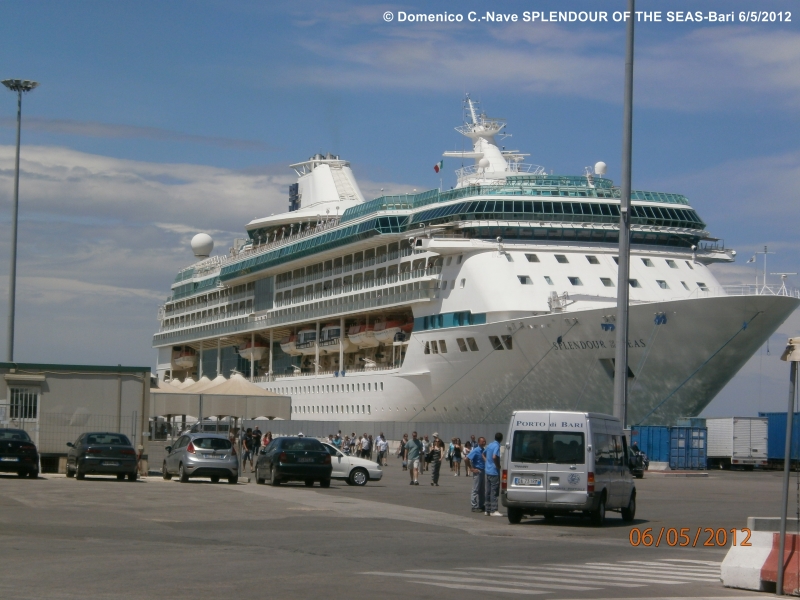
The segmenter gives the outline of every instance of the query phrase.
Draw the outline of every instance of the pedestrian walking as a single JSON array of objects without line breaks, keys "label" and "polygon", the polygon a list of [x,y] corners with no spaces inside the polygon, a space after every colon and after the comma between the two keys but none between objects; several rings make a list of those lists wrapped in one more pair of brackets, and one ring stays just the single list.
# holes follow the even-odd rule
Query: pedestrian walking
[{"label": "pedestrian walking", "polygon": [[455,441],[453,451],[453,460],[454,466],[455,476],[460,476],[461,472],[462,452],[462,447],[460,438],[456,438]]},{"label": "pedestrian walking", "polygon": [[251,473],[253,469],[253,454],[255,447],[255,442],[251,428],[247,428],[242,443],[243,447],[242,456],[242,470],[244,470],[245,465],[249,460]]},{"label": "pedestrian walking", "polygon": [[433,434],[434,439],[431,445],[430,459],[431,479],[431,486],[438,486],[439,484],[440,471],[445,449],[443,441],[438,438],[438,433]]},{"label": "pedestrian walking", "polygon": [[368,441],[369,445],[367,455],[368,453],[368,455],[367,459],[371,461],[372,461],[373,457],[373,453],[375,452],[375,445],[374,440],[372,435],[370,434],[368,437]]},{"label": "pedestrian walking", "polygon": [[427,463],[429,462],[429,453],[431,449],[431,444],[428,438],[428,435],[424,435],[422,441],[421,472],[425,472],[428,467]]},{"label": "pedestrian walking", "polygon": [[404,457],[407,463],[411,478],[410,485],[419,485],[418,479],[419,473],[422,444],[420,440],[418,439],[416,430],[412,434],[412,439],[405,444],[405,452]]},{"label": "pedestrian walking", "polygon": [[377,464],[384,466],[386,465],[386,457],[388,449],[388,444],[384,436],[383,432],[381,432],[376,440],[377,456]]},{"label": "pedestrian walking", "polygon": [[471,499],[471,508],[473,512],[485,512],[485,460],[483,454],[486,443],[486,439],[481,436],[467,457],[465,465],[472,474],[473,480]]},{"label": "pedestrian walking", "polygon": [[272,432],[271,431],[267,431],[262,438],[261,443],[262,447],[265,448],[272,442],[273,438]]},{"label": "pedestrian walking", "polygon": [[495,435],[495,440],[485,448],[484,452],[486,481],[486,487],[485,516],[503,516],[498,509],[498,499],[500,483],[500,444],[503,439],[503,434],[498,431]]},{"label": "pedestrian walking", "polygon": [[405,457],[405,446],[408,441],[408,434],[404,432],[402,439],[399,444],[398,449],[397,456],[402,459],[402,470],[407,470],[407,460]]},{"label": "pedestrian walking", "polygon": [[350,437],[350,455],[353,456],[357,456],[356,452],[356,448],[357,442],[356,434],[353,432]]}]

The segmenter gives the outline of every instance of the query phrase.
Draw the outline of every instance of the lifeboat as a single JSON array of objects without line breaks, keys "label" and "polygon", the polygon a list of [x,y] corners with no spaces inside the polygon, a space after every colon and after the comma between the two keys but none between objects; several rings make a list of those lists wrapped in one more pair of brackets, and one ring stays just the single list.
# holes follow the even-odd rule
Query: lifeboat
[{"label": "lifeboat", "polygon": [[259,341],[255,341],[255,345],[251,345],[251,340],[239,345],[238,350],[240,356],[244,359],[249,361],[252,360],[257,362],[261,360],[267,350],[267,346],[263,343]]},{"label": "lifeboat", "polygon": [[[320,332],[320,354],[334,354],[338,355],[339,351],[339,342],[341,335],[341,329],[339,324],[328,324],[323,327]],[[347,337],[342,338],[343,352],[352,352],[356,349]]]},{"label": "lifeboat", "polygon": [[286,337],[282,339],[280,343],[282,351],[287,354],[293,356],[298,356],[302,354],[296,347],[297,336],[293,335]]},{"label": "lifeboat", "polygon": [[173,351],[172,362],[174,368],[183,369],[190,369],[196,365],[198,357],[196,351],[192,348],[188,347],[184,347],[179,350]]},{"label": "lifeboat", "polygon": [[316,329],[300,329],[297,334],[296,347],[297,353],[305,355],[315,355],[317,342],[316,339]]},{"label": "lifeboat", "polygon": [[408,333],[413,329],[413,322],[409,323],[399,320],[390,320],[376,323],[374,327],[374,337],[379,343],[386,344],[392,343],[399,332]]},{"label": "lifeboat", "polygon": [[374,338],[374,325],[362,325],[364,324],[352,326],[348,332],[348,338],[351,343],[359,348],[364,348],[377,347],[380,343]]}]

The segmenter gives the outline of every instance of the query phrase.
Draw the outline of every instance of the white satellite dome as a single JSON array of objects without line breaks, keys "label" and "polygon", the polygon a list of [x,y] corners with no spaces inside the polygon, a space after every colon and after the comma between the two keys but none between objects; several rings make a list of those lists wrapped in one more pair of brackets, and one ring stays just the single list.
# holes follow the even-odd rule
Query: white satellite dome
[{"label": "white satellite dome", "polygon": [[209,257],[212,250],[213,250],[214,244],[213,240],[210,235],[203,233],[198,233],[191,239],[191,245],[194,255],[198,258],[205,258]]},{"label": "white satellite dome", "polygon": [[596,175],[602,176],[606,174],[607,172],[607,166],[605,162],[601,161],[600,161],[595,164],[594,169]]},{"label": "white satellite dome", "polygon": [[484,157],[479,160],[478,165],[480,168],[485,169],[490,166],[490,161],[486,158]]}]

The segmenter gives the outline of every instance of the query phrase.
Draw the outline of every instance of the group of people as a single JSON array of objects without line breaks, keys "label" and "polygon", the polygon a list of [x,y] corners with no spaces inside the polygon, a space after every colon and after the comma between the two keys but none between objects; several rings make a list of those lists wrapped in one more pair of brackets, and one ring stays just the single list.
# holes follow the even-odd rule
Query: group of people
[{"label": "group of people", "polygon": [[[258,426],[254,428],[248,428],[239,435],[239,442],[241,450],[242,470],[244,471],[245,465],[249,462],[251,473],[253,470],[253,462],[254,458],[262,447],[266,447],[273,439],[271,431],[268,431],[263,435]],[[236,444],[236,432],[231,432],[231,442]]]},{"label": "group of people", "polygon": [[502,433],[496,433],[494,441],[487,445],[485,437],[480,437],[476,440],[473,434],[472,439],[463,444],[459,438],[453,438],[447,447],[437,433],[433,433],[433,441],[429,443],[427,435],[420,441],[415,430],[410,440],[405,433],[398,449],[398,454],[403,460],[403,469],[410,473],[410,485],[419,485],[419,474],[428,469],[431,473],[431,486],[439,486],[442,461],[449,460],[451,469],[455,476],[460,476],[462,461],[465,465],[465,474],[470,473],[473,478],[471,506],[473,512],[482,512],[487,516],[503,516],[498,509],[498,501],[500,485],[500,448],[503,437]]}]

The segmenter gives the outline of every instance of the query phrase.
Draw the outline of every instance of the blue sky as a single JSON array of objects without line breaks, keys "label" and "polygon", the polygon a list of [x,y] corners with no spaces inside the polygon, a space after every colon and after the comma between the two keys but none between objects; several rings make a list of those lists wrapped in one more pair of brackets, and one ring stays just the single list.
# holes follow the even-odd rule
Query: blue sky
[{"label": "blue sky", "polygon": [[[488,114],[507,118],[512,138],[505,145],[531,153],[531,161],[559,173],[582,173],[585,166],[604,159],[614,180],[620,177],[624,27],[621,23],[385,23],[384,11],[501,12],[522,14],[522,10],[625,10],[623,1],[561,2],[313,3],[249,2],[5,2],[0,10],[0,76],[37,79],[42,86],[24,99],[17,360],[153,365],[156,353],[149,347],[157,310],[177,269],[192,261],[187,242],[195,231],[210,231],[223,251],[248,220],[284,209],[291,175],[287,165],[317,152],[333,151],[350,160],[367,197],[386,190],[424,189],[439,186],[432,168],[443,150],[463,147],[457,132],[464,91],[481,100]],[[791,23],[642,23],[637,26],[633,187],[686,194],[714,234],[739,251],[738,264],[717,270],[723,283],[750,282],[755,273],[743,262],[765,243],[778,253],[770,258],[770,271],[798,271],[798,198],[800,159],[797,137],[800,102],[800,10]],[[796,334],[800,320],[794,315],[742,372],[708,409],[724,413],[783,406],[786,370],[775,357],[788,334]],[[15,117],[15,98],[7,92],[0,100],[0,224],[9,225]],[[639,1],[638,10],[733,12],[754,9],[752,1]],[[796,2],[761,1],[754,8],[791,12]],[[0,293],[7,294],[7,259],[0,260]],[[445,186],[453,185],[456,161],[445,161]],[[1,235],[0,256],[8,256],[8,235]]]}]

